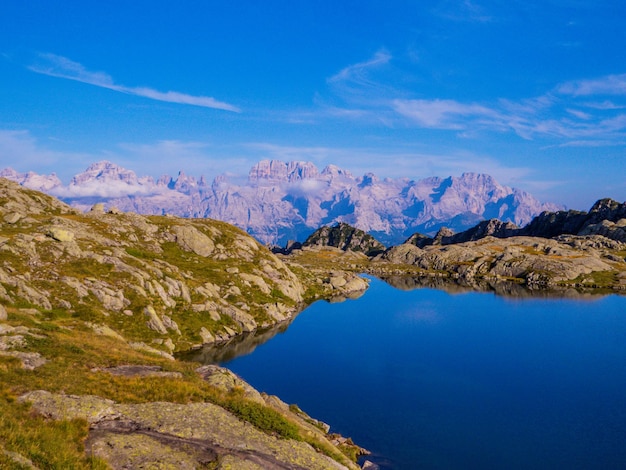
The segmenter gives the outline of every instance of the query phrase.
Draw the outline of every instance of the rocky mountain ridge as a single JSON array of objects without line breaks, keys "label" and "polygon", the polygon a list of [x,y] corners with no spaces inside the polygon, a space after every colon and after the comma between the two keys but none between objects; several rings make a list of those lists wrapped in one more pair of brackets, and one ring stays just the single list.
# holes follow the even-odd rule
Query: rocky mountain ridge
[{"label": "rocky mountain ridge", "polygon": [[588,212],[575,210],[551,212],[546,211],[533,218],[526,226],[520,227],[510,222],[506,222],[496,219],[492,219],[481,222],[474,227],[459,233],[455,233],[447,227],[442,228],[433,238],[416,232],[404,242],[415,245],[421,248],[433,244],[446,245],[479,240],[488,236],[499,238],[508,238],[516,236],[522,236],[546,238],[552,238],[562,235],[600,235],[619,242],[626,242],[626,203],[620,203],[608,198],[597,200]]},{"label": "rocky mountain ridge", "polygon": [[526,192],[501,185],[489,175],[469,173],[445,178],[433,177],[417,180],[407,178],[381,179],[370,173],[359,178],[332,164],[320,171],[312,162],[263,160],[252,167],[244,184],[222,175],[215,178],[210,184],[202,177],[198,179],[180,172],[176,178],[165,175],[155,181],[149,177],[139,177],[133,172],[106,161],[93,164],[84,172],[74,177],[68,186],[63,186],[54,174],[47,177],[31,173],[21,174],[9,169],[1,170],[0,174],[27,187],[49,193],[78,208],[86,210],[95,203],[148,215],[172,214],[182,217],[214,218],[240,227],[263,243],[283,246],[290,240],[303,240],[321,226],[344,222],[371,234],[387,245],[399,243],[414,232],[433,233],[444,226],[460,231],[471,227],[483,219],[498,218],[522,226],[542,211],[560,209],[553,204],[542,204]]}]

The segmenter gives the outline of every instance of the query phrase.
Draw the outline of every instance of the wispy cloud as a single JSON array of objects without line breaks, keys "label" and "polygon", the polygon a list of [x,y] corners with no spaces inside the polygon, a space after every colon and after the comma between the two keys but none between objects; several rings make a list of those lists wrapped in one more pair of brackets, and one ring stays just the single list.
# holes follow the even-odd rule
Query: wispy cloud
[{"label": "wispy cloud", "polygon": [[434,13],[444,19],[457,22],[464,22],[485,23],[493,21],[492,15],[488,14],[485,8],[478,4],[477,2],[468,0],[453,0],[449,1],[445,1]]},{"label": "wispy cloud", "polygon": [[393,109],[399,114],[408,118],[422,127],[428,128],[449,129],[463,129],[467,125],[462,121],[467,121],[467,119],[477,119],[500,120],[502,119],[497,112],[487,107],[477,104],[466,104],[451,100],[425,100],[421,99],[417,100],[401,100],[397,99],[392,102]]},{"label": "wispy cloud", "polygon": [[372,83],[367,77],[370,70],[389,63],[392,58],[391,54],[385,50],[379,50],[373,57],[366,61],[350,65],[344,68],[339,72],[331,77],[327,80],[329,83],[333,83],[349,81],[365,84],[370,84]]},{"label": "wispy cloud", "polygon": [[626,74],[618,74],[592,79],[567,82],[561,85],[557,89],[558,92],[566,95],[580,96],[601,95],[626,95]]},{"label": "wispy cloud", "polygon": [[29,66],[29,70],[41,74],[72,80],[123,93],[165,102],[184,104],[236,112],[240,112],[239,108],[231,104],[219,101],[211,97],[190,95],[174,91],[163,92],[147,87],[132,87],[116,84],[111,76],[103,72],[96,72],[88,70],[81,64],[59,55],[47,53],[39,55],[39,63]]},{"label": "wispy cloud", "polygon": [[391,52],[381,51],[368,60],[346,67],[329,79],[330,91],[336,99],[318,99],[320,117],[376,123],[389,127],[411,127],[455,132],[457,137],[468,139],[481,138],[487,133],[514,133],[526,140],[544,139],[560,141],[553,145],[560,145],[567,141],[578,142],[595,140],[599,145],[603,143],[624,142],[626,136],[626,74],[610,75],[593,79],[573,81],[558,84],[541,95],[523,99],[499,98],[489,101],[467,101],[445,98],[415,98],[419,91],[402,88],[399,84],[416,82],[400,79],[402,72],[391,67]]},{"label": "wispy cloud", "polygon": [[[42,144],[27,130],[0,130],[0,167],[10,167],[21,172],[27,172],[33,170],[40,172],[59,172],[65,170],[71,171],[82,167],[84,163],[101,159],[100,155],[76,152],[66,152],[52,149]],[[71,175],[67,174],[59,174],[60,179]]]}]

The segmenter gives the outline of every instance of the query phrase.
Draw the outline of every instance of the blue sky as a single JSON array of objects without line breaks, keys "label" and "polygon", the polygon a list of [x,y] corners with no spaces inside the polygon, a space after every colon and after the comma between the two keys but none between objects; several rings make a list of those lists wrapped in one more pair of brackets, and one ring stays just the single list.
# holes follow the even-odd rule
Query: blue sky
[{"label": "blue sky", "polygon": [[543,200],[586,210],[599,197],[626,198],[626,4],[620,1],[552,0],[337,1],[173,1],[5,0],[0,7],[0,168],[11,167],[19,171],[54,172],[65,182],[93,162],[107,159],[143,175],[177,174],[178,170],[211,179],[221,173],[246,174],[251,165],[264,158],[311,161],[320,167],[333,163],[358,175],[371,171],[382,177],[455,176],[467,171],[489,173],[505,184],[526,190]]}]

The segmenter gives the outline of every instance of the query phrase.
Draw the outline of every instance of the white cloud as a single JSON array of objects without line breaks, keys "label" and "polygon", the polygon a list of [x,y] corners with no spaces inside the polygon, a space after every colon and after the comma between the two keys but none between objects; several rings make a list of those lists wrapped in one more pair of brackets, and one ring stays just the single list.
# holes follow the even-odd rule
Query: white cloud
[{"label": "white cloud", "polygon": [[567,112],[577,118],[583,120],[588,120],[592,118],[592,115],[586,112],[580,111],[582,110],[570,109],[566,109]]},{"label": "white cloud", "polygon": [[88,70],[81,64],[64,57],[49,53],[39,55],[41,63],[29,67],[30,70],[37,73],[76,81],[123,93],[147,98],[159,101],[191,105],[235,112],[240,112],[239,108],[231,104],[219,101],[211,97],[190,95],[174,91],[163,92],[146,87],[130,87],[116,84],[111,76],[103,72],[93,72]]},{"label": "white cloud", "polygon": [[[591,80],[572,81],[560,84],[538,96],[522,99],[500,98],[482,102],[443,98],[414,98],[420,91],[400,88],[400,83],[419,83],[416,78],[394,69],[390,64],[392,57],[389,52],[382,50],[367,61],[347,66],[328,80],[329,89],[334,95],[324,100],[317,98],[318,119],[333,119],[359,122],[393,128],[403,128],[436,129],[455,132],[455,138],[472,139],[484,138],[486,133],[506,134],[512,132],[527,140],[541,139],[553,140],[556,146],[565,139],[569,141],[595,140],[599,143],[620,144],[626,140],[626,112],[620,112],[626,105],[621,97],[626,95],[626,74],[610,75]],[[477,11],[475,3],[464,1],[462,7],[468,11]],[[613,100],[599,99],[606,95],[614,96]]]},{"label": "white cloud", "polygon": [[325,186],[324,182],[311,179],[307,179],[295,182],[288,185],[286,189],[289,194],[296,197],[306,196],[307,195],[316,193]]},{"label": "white cloud", "polygon": [[164,192],[164,188],[160,188],[153,184],[129,184],[123,181],[115,181],[107,180],[105,181],[90,181],[79,186],[71,185],[56,188],[49,192],[54,196],[66,198],[97,197],[110,198],[124,197],[132,195],[143,196],[148,196]]}]

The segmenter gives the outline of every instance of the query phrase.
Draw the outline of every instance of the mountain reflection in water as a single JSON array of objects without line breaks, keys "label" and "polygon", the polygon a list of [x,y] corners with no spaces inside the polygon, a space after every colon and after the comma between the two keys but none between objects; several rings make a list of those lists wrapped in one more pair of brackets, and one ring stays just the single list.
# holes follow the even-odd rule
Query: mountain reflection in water
[{"label": "mountain reflection in water", "polygon": [[621,291],[594,289],[584,289],[572,287],[530,288],[520,283],[497,280],[490,280],[476,279],[466,280],[427,276],[413,276],[393,275],[391,276],[383,276],[379,278],[396,289],[407,291],[423,288],[428,288],[442,290],[450,294],[476,292],[492,292],[496,295],[505,297],[526,298],[569,298],[573,299],[598,298],[598,296],[623,293]]},{"label": "mountain reflection in water", "polygon": [[[207,344],[198,349],[181,352],[176,355],[177,359],[196,362],[203,364],[216,364],[228,362],[238,357],[247,355],[251,353],[259,346],[273,338],[277,335],[285,332],[296,317],[296,315],[290,319],[280,323],[271,328],[258,330],[236,336],[227,341],[211,344]],[[348,300],[355,300],[362,296],[366,291],[358,291],[345,296],[335,296],[325,301],[329,303],[339,303]]]},{"label": "mountain reflection in water", "polygon": [[[597,298],[606,293],[596,289],[585,291],[573,288],[530,289],[521,284],[503,281],[496,282],[480,281],[465,282],[446,278],[423,276],[418,277],[397,275],[381,277],[382,281],[399,290],[408,291],[427,288],[441,290],[451,294],[458,294],[474,292],[492,292],[499,296],[514,298],[565,298],[581,300]],[[296,317],[268,329],[259,330],[239,335],[225,342],[205,345],[201,348],[182,352],[176,355],[178,359],[187,360],[204,364],[215,364],[226,363],[236,358],[250,354],[259,346],[287,330]],[[359,291],[346,296],[337,296],[321,302],[327,302],[332,304],[360,298],[366,291]]]}]

